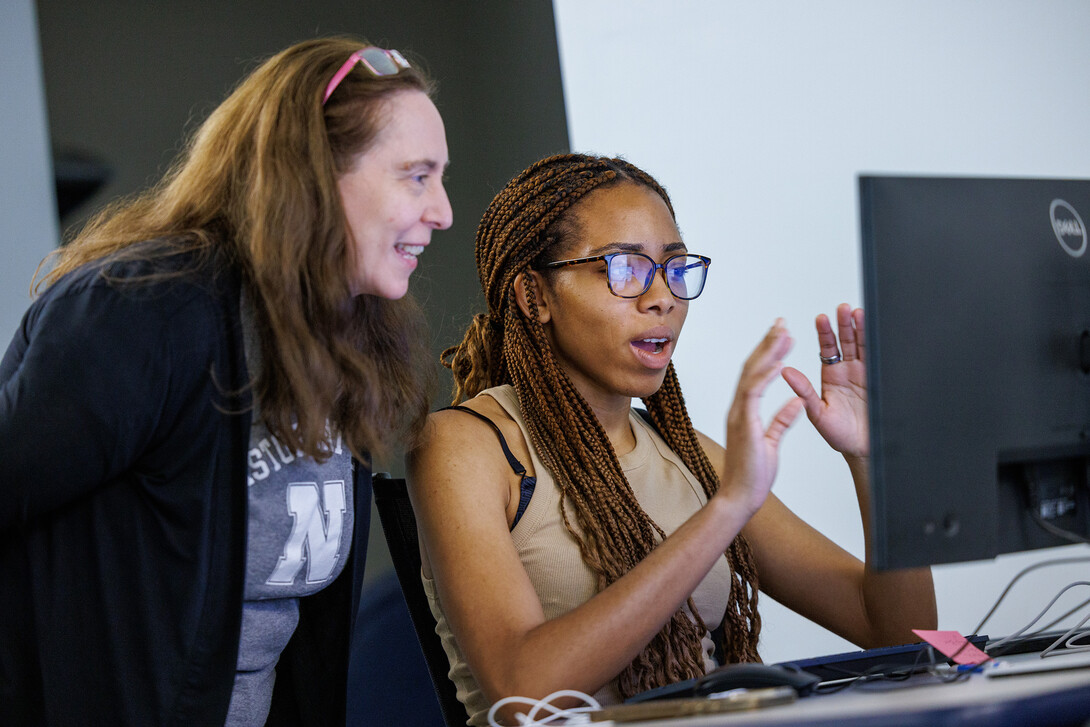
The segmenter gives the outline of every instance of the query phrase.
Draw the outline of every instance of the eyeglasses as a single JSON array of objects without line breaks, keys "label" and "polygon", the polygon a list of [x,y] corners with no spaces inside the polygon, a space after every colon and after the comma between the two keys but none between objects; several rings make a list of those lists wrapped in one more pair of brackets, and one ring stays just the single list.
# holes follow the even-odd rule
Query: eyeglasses
[{"label": "eyeglasses", "polygon": [[669,290],[677,299],[690,300],[697,298],[702,292],[706,279],[707,269],[711,261],[709,257],[692,254],[681,254],[673,256],[660,264],[647,255],[640,253],[615,253],[605,255],[551,262],[541,265],[542,270],[605,260],[607,267],[607,283],[611,293],[621,298],[635,298],[641,296],[651,287],[655,273],[661,269]]},{"label": "eyeglasses", "polygon": [[323,100],[323,105],[327,102],[332,93],[355,66],[357,62],[361,64],[373,75],[378,77],[396,75],[402,71],[411,67],[407,60],[396,50],[370,46],[353,53],[334,75],[327,86]]}]

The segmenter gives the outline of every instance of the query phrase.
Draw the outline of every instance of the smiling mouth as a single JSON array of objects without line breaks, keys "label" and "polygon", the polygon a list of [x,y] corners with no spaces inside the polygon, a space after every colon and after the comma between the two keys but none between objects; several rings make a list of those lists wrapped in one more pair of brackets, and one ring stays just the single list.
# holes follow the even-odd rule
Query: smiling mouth
[{"label": "smiling mouth", "polygon": [[632,341],[632,345],[642,350],[652,353],[661,353],[664,347],[664,344],[669,340],[666,338],[646,338]]},{"label": "smiling mouth", "polygon": [[424,250],[425,246],[423,245],[416,245],[404,243],[397,243],[395,247],[401,254],[413,257],[419,256]]}]

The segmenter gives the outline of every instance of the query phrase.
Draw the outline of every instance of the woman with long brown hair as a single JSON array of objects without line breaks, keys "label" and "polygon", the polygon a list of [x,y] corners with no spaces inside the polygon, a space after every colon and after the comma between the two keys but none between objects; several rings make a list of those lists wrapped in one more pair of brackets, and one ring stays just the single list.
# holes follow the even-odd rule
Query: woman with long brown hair
[{"label": "woman with long brown hair", "polygon": [[298,43],[260,64],[203,123],[158,186],[104,210],[62,249],[0,365],[0,454],[5,482],[0,515],[0,612],[0,704],[6,721],[21,724],[316,724],[344,723],[349,636],[358,605],[369,521],[371,458],[417,436],[429,406],[430,365],[420,312],[406,294],[410,276],[434,231],[451,225],[451,211],[441,177],[449,158],[442,121],[430,98],[432,83],[397,52],[338,37]]},{"label": "woman with long brown hair", "polygon": [[[455,379],[455,408],[431,415],[423,442],[410,459],[410,491],[423,538],[424,582],[471,724],[484,724],[489,705],[507,696],[540,698],[560,689],[577,689],[611,703],[650,688],[701,675],[719,662],[758,661],[758,589],[862,647],[910,641],[910,628],[932,628],[936,618],[930,571],[878,574],[802,522],[771,493],[780,439],[801,408],[849,465],[863,511],[868,508],[866,411],[862,311],[840,306],[835,329],[825,315],[816,324],[823,366],[820,396],[801,372],[782,366],[792,342],[781,320],[775,322],[745,363],[727,419],[726,449],[692,428],[671,359],[690,304],[703,289],[710,259],[688,251],[678,231],[669,197],[655,179],[623,160],[572,154],[541,160],[510,182],[494,199],[478,228],[476,260],[489,311],[476,317],[461,344],[444,353]],[[761,393],[780,372],[797,394],[765,426],[758,411]],[[646,417],[632,411],[632,398],[644,400]]]}]

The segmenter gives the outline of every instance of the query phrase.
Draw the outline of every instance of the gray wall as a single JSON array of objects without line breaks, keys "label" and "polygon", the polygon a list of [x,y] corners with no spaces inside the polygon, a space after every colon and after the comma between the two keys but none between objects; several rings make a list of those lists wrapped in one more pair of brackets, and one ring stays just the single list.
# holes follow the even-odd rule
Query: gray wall
[{"label": "gray wall", "polygon": [[[334,0],[303,4],[289,0],[189,0],[173,3],[51,1],[39,3],[42,54],[52,139],[57,151],[90,153],[114,169],[109,183],[64,223],[71,230],[102,203],[140,189],[157,179],[179,148],[185,130],[192,130],[257,61],[298,40],[343,32],[421,56],[439,84],[437,103],[445,119],[452,163],[446,181],[456,219],[452,230],[438,233],[414,276],[413,289],[429,313],[435,353],[461,339],[462,330],[480,303],[472,251],[477,222],[492,196],[516,173],[539,157],[568,148],[551,2],[547,0],[458,3],[434,0],[395,3]],[[378,526],[372,529],[369,576],[388,567],[388,557]],[[437,405],[448,403],[449,373],[437,366],[441,383]],[[396,473],[402,471],[400,460],[382,466]]]},{"label": "gray wall", "polygon": [[15,330],[29,301],[29,283],[38,263],[56,244],[58,233],[42,80],[35,6],[31,0],[6,0],[0,4],[0,337],[5,344]]}]

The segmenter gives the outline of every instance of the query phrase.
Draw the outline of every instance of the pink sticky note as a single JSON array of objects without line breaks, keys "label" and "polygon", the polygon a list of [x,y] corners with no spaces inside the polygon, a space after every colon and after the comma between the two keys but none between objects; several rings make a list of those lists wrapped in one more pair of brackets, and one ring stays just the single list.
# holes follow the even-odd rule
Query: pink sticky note
[{"label": "pink sticky note", "polygon": [[914,633],[956,663],[966,665],[977,665],[986,661],[991,657],[970,643],[958,631],[946,631],[913,629]]}]

